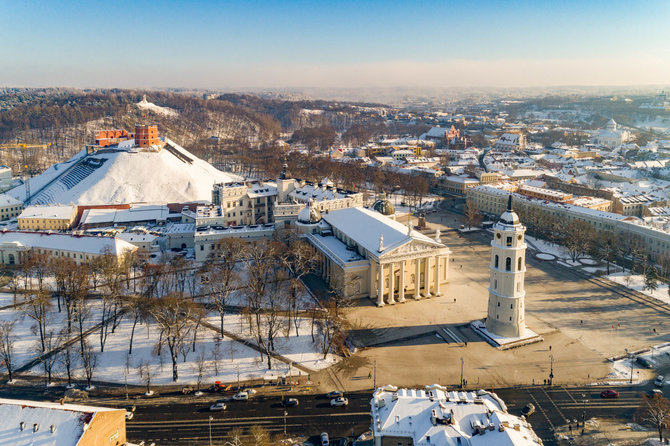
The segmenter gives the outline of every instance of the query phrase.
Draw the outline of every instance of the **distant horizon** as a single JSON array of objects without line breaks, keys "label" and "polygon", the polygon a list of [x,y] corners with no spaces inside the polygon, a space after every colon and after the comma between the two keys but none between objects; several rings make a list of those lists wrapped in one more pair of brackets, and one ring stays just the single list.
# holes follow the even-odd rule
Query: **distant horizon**
[{"label": "distant horizon", "polygon": [[653,0],[633,5],[623,0],[563,1],[508,1],[478,0],[470,2],[430,1],[409,3],[382,0],[321,2],[293,0],[282,3],[258,0],[243,2],[200,0],[186,3],[169,0],[158,2],[122,0],[111,5],[90,2],[3,2],[2,12],[5,19],[0,36],[7,44],[0,47],[0,85],[19,86],[91,88],[280,89],[305,88],[548,88],[566,86],[609,86],[666,85],[670,71],[670,38],[667,32],[670,2]]}]

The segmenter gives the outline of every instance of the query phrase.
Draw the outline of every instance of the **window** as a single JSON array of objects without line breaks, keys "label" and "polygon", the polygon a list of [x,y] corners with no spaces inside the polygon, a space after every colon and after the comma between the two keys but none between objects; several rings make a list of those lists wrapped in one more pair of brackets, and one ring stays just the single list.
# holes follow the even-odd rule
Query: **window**
[{"label": "window", "polygon": [[518,265],[517,269],[520,271],[522,268],[522,259],[521,256],[518,260]]},{"label": "window", "polygon": [[510,309],[513,309],[513,304],[510,304]]},{"label": "window", "polygon": [[493,289],[496,290],[498,289],[498,279],[497,279],[493,281]]},{"label": "window", "polygon": [[497,255],[495,255],[495,268],[498,268],[499,266],[499,256]]},{"label": "window", "polygon": [[505,266],[506,271],[511,271],[511,259],[512,258],[508,257],[506,259],[506,268]]},{"label": "window", "polygon": [[506,245],[509,246],[507,247],[512,246],[512,238],[513,237],[510,236],[506,237]]},{"label": "window", "polygon": [[500,303],[499,301],[497,306],[500,307]]}]

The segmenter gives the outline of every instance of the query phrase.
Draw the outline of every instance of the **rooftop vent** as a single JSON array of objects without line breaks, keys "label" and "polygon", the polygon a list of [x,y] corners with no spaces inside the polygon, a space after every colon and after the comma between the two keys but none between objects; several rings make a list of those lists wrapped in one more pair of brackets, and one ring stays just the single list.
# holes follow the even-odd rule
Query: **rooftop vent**
[{"label": "rooftop vent", "polygon": [[56,430],[56,427],[53,423],[50,427],[51,434],[52,432],[53,434]]},{"label": "rooftop vent", "polygon": [[33,426],[33,432],[37,432],[39,429],[39,424],[35,423]]},{"label": "rooftop vent", "polygon": [[20,423],[20,431],[23,431],[25,428],[25,423],[26,422],[22,421]]}]

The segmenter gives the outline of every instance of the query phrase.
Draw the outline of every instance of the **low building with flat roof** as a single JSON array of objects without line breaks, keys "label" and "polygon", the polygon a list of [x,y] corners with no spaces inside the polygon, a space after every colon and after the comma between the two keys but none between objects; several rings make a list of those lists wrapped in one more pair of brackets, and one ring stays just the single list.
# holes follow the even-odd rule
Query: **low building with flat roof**
[{"label": "low building with flat roof", "polygon": [[525,419],[508,413],[505,403],[494,393],[483,390],[473,391],[448,391],[445,387],[435,384],[421,389],[401,389],[388,385],[376,390],[371,401],[372,432],[375,446],[450,446],[454,445],[473,446],[539,446],[543,444],[530,425]]},{"label": "low building with flat roof", "polygon": [[77,213],[77,207],[74,205],[54,205],[48,206],[32,205],[25,208],[18,218],[19,229],[24,230],[64,230],[71,229],[76,219]]}]

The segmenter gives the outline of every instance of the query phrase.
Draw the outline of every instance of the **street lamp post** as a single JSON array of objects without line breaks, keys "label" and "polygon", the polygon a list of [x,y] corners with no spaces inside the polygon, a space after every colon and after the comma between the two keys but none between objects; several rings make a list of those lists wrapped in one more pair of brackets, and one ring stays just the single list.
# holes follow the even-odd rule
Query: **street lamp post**
[{"label": "street lamp post", "polygon": [[376,385],[376,360],[374,360],[373,367],[373,372],[374,370],[373,377],[373,390],[376,390],[377,386]]},{"label": "street lamp post", "polygon": [[553,369],[553,363],[554,359],[553,355],[550,355],[550,368],[549,381],[549,385],[553,385],[553,376],[554,378]]},{"label": "street lamp post", "polygon": [[586,404],[588,401],[586,398],[586,394],[583,393],[582,396],[583,400],[583,404],[582,421],[582,426],[584,429],[585,425],[585,410]]},{"label": "street lamp post", "polygon": [[211,426],[213,419],[213,417],[211,416],[209,416],[209,446],[212,446],[212,430]]},{"label": "street lamp post", "polygon": [[462,356],[460,359],[461,364],[461,368],[460,387],[463,388],[463,374],[464,360]]},{"label": "street lamp post", "polygon": [[630,360],[630,378],[629,383],[632,384],[633,380],[633,354],[629,352],[627,348],[626,347],[625,351],[627,355]]}]

